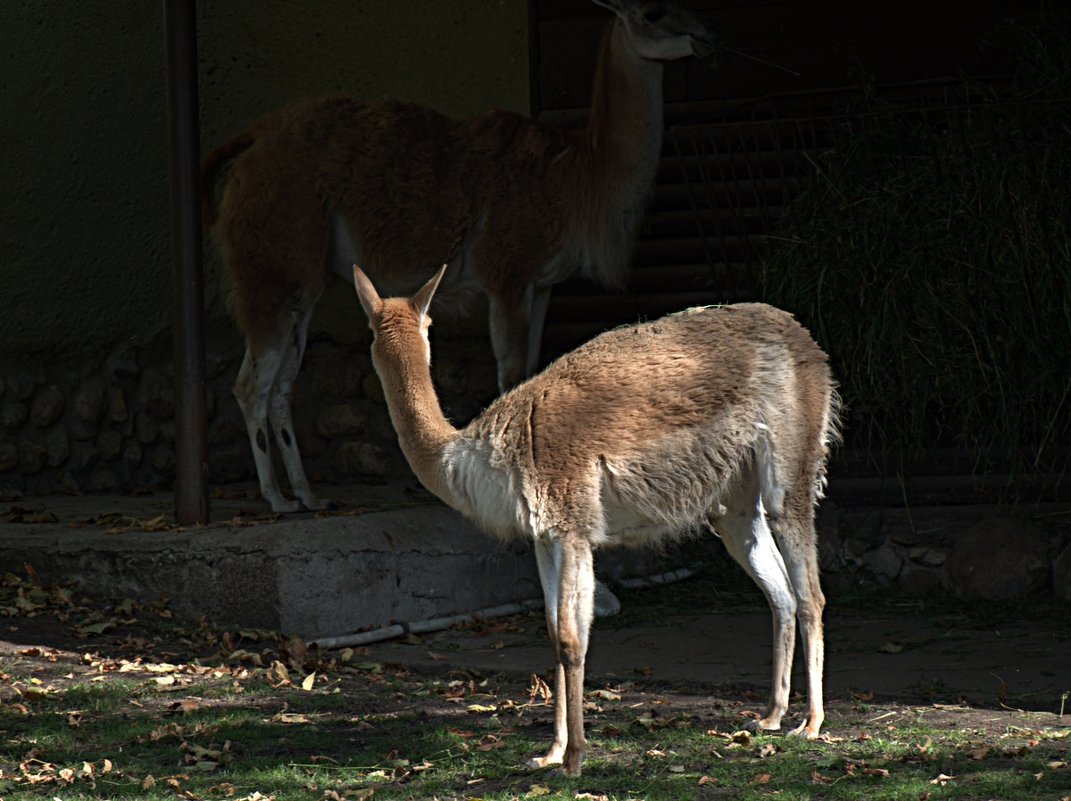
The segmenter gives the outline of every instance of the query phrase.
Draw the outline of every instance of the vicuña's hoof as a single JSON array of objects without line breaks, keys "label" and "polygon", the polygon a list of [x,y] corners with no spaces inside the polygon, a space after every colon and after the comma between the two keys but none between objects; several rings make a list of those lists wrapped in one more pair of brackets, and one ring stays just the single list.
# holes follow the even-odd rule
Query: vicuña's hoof
[{"label": "vicu\u00f1a's hoof", "polygon": [[571,777],[577,777],[581,775],[581,767],[583,759],[583,752],[577,752],[573,753],[567,752],[561,766],[561,770],[564,775]]},{"label": "vicu\u00f1a's hoof", "polygon": [[753,719],[746,722],[743,730],[756,733],[764,733],[777,732],[781,730],[780,722],[775,723],[766,719]]},{"label": "vicu\u00f1a's hoof", "polygon": [[808,721],[805,721],[797,727],[788,732],[788,736],[796,736],[803,737],[809,740],[813,740],[818,738],[820,733],[819,731],[820,727],[813,727],[809,725]]},{"label": "vicu\u00f1a's hoof", "polygon": [[555,757],[549,754],[542,757],[534,757],[527,760],[526,765],[529,768],[535,769],[555,766],[562,764],[562,756]]}]

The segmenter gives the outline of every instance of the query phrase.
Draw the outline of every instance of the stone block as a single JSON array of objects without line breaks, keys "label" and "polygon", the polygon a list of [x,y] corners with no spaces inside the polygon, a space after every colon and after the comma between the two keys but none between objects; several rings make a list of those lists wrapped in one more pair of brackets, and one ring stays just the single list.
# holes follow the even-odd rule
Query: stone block
[{"label": "stone block", "polygon": [[107,407],[107,388],[103,377],[92,377],[84,380],[72,396],[71,407],[74,414],[79,420],[88,423],[95,423],[99,422]]},{"label": "stone block", "polygon": [[171,417],[174,413],[175,403],[174,390],[170,376],[163,370],[159,368],[149,368],[144,370],[138,386],[138,407],[153,417],[159,419]]},{"label": "stone block", "polygon": [[908,556],[910,560],[920,565],[928,567],[939,567],[944,564],[947,558],[947,552],[943,549],[921,545],[917,545],[910,548],[908,552]]},{"label": "stone block", "polygon": [[910,561],[906,561],[896,581],[896,586],[903,594],[911,596],[924,596],[932,593],[941,588],[943,571],[935,567],[929,567]]},{"label": "stone block", "polygon": [[903,567],[904,559],[900,552],[890,543],[886,543],[878,548],[863,554],[860,558],[861,563],[869,570],[883,583],[897,579]]},{"label": "stone block", "polygon": [[339,448],[332,462],[334,469],[342,475],[350,477],[366,476],[383,477],[390,475],[392,469],[391,460],[383,449],[375,444],[364,442],[345,442]]},{"label": "stone block", "polygon": [[353,404],[337,404],[329,407],[320,414],[316,421],[316,430],[320,435],[328,440],[355,436],[361,434],[365,429],[368,417]]},{"label": "stone block", "polygon": [[123,450],[123,461],[131,467],[135,467],[141,464],[143,456],[143,449],[139,443],[131,441]]},{"label": "stone block", "polygon": [[18,445],[19,453],[19,463],[23,471],[28,474],[36,473],[45,467],[48,457],[48,453],[47,449],[35,443],[27,441],[23,441]]},{"label": "stone block", "polygon": [[134,430],[136,438],[141,444],[146,445],[150,444],[156,441],[159,436],[159,427],[156,421],[150,414],[145,411],[139,411],[135,418]]},{"label": "stone block", "polygon": [[36,383],[32,377],[26,374],[21,374],[8,378],[6,394],[10,400],[17,401],[26,401],[33,393]]},{"label": "stone block", "polygon": [[956,595],[1001,599],[1023,597],[1045,588],[1051,579],[1052,565],[1050,560],[1048,539],[1028,520],[1011,517],[995,517],[978,523],[954,542],[945,564],[945,586]]},{"label": "stone block", "polygon": [[373,372],[362,379],[362,389],[365,396],[371,400],[378,404],[385,404],[385,398],[380,380],[377,374]]},{"label": "stone block", "polygon": [[122,436],[119,432],[109,429],[105,429],[100,432],[96,440],[96,444],[98,452],[102,460],[106,462],[112,460],[119,454],[122,444]]},{"label": "stone block", "polygon": [[109,420],[113,422],[123,422],[127,420],[129,416],[129,412],[123,388],[114,384],[109,386],[108,391],[107,415]]},{"label": "stone block", "polygon": [[72,529],[64,525],[0,527],[0,564],[32,563],[45,582],[72,580],[87,594],[150,600],[166,594],[175,610],[194,619],[203,614],[216,624],[272,628],[309,638],[337,635],[368,627],[423,620],[542,596],[533,555],[524,543],[509,548],[475,530],[456,513],[440,505],[354,515],[290,519],[278,524],[265,523],[246,527],[213,526],[191,530],[109,534],[90,528]]},{"label": "stone block", "polygon": [[17,467],[19,458],[18,447],[13,443],[6,442],[0,444],[0,472],[7,472],[12,470]]},{"label": "stone block", "polygon": [[64,425],[60,424],[50,428],[46,435],[46,446],[48,453],[48,466],[57,467],[65,463],[70,454],[70,441],[67,429]]},{"label": "stone block", "polygon": [[39,428],[46,428],[58,420],[63,411],[66,402],[63,393],[54,384],[41,390],[34,396],[30,408],[30,418],[32,423]]},{"label": "stone block", "polygon": [[28,418],[29,414],[28,408],[25,403],[13,401],[9,401],[4,403],[0,411],[0,423],[6,431],[14,431],[23,425]]}]

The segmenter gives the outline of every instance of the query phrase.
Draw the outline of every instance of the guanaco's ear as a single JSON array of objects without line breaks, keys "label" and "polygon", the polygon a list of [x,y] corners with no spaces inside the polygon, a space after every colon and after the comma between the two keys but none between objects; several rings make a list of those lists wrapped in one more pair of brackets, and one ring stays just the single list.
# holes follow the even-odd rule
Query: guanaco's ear
[{"label": "guanaco's ear", "polygon": [[435,292],[445,272],[447,265],[443,264],[436,274],[432,276],[418,292],[411,298],[410,302],[422,318],[426,315]]},{"label": "guanaco's ear", "polygon": [[628,9],[628,3],[621,0],[592,0],[595,4],[608,9],[618,15],[623,15]]},{"label": "guanaco's ear", "polygon": [[368,277],[355,263],[353,267],[355,288],[359,300],[370,322],[382,305],[382,301]]}]

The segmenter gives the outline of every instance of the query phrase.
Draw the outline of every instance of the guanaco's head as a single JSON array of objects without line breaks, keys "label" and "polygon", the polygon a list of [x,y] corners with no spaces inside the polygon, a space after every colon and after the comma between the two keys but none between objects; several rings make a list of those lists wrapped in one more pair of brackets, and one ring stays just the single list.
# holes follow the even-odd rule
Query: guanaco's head
[{"label": "guanaco's head", "polygon": [[613,11],[624,25],[631,45],[640,56],[651,60],[668,61],[694,56],[704,59],[712,58],[718,46],[718,36],[694,15],[670,0],[592,0],[598,5]]},{"label": "guanaco's head", "polygon": [[427,366],[431,358],[428,331],[432,322],[428,312],[432,299],[446,268],[445,264],[410,298],[381,298],[367,276],[358,266],[354,264],[354,280],[357,296],[368,318],[370,327],[374,335],[372,350],[373,363],[380,374],[380,365],[384,359],[407,361],[413,358],[416,353],[422,353]]}]

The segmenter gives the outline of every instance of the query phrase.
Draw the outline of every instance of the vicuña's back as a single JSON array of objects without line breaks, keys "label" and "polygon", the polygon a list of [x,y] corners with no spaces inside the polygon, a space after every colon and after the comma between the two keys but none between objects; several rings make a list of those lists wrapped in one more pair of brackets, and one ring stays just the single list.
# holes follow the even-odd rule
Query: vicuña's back
[{"label": "vicu\u00f1a's back", "polygon": [[583,730],[583,675],[593,603],[592,549],[603,544],[646,544],[690,530],[714,529],[732,556],[764,591],[774,616],[773,686],[766,713],[754,722],[755,729],[778,730],[788,705],[796,623],[798,617],[808,680],[808,710],[795,734],[816,737],[824,719],[822,696],[824,598],[818,576],[814,511],[823,481],[829,441],[835,436],[835,395],[826,356],[789,314],[761,304],[698,309],[603,334],[504,395],[467,427],[457,432],[442,415],[430,377],[427,310],[443,271],[410,299],[381,299],[363,273],[355,271],[356,290],[376,336],[371,350],[402,448],[414,472],[429,489],[487,530],[502,537],[525,536],[533,542],[546,604],[547,622],[557,657],[555,740],[535,765],[563,763],[566,773],[579,774],[585,744]]},{"label": "vicu\u00f1a's back", "polygon": [[[561,515],[574,515],[583,505],[617,514],[589,531],[593,544],[679,535],[706,521],[708,513],[731,488],[742,464],[773,453],[771,485],[763,499],[768,512],[780,513],[785,477],[776,468],[810,458],[810,486],[817,491],[826,452],[832,387],[826,355],[790,314],[760,303],[734,306],[694,309],[652,322],[610,331],[554,362],[543,372],[497,400],[464,430],[449,452],[457,506],[480,506],[476,493],[487,492],[487,483],[472,479],[471,472],[489,469],[508,474],[523,487],[524,503],[513,521],[481,521],[499,535],[535,535],[535,530],[562,526]],[[614,531],[615,520],[626,528]]]}]

